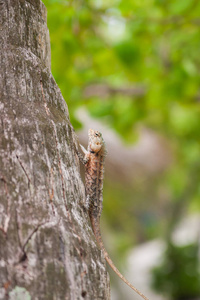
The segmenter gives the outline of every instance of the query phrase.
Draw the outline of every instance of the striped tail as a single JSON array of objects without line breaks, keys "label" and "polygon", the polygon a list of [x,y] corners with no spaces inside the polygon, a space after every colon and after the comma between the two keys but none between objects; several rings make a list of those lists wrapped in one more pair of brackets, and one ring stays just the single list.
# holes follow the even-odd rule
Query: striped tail
[{"label": "striped tail", "polygon": [[92,227],[94,234],[96,238],[98,244],[100,248],[103,252],[105,258],[107,262],[113,270],[126,284],[140,296],[144,299],[147,300],[149,300],[146,296],[131,284],[120,272],[116,267],[112,260],[111,259],[105,248],[104,244],[102,240],[100,229],[100,223],[97,224],[97,220],[91,216],[90,216]]}]

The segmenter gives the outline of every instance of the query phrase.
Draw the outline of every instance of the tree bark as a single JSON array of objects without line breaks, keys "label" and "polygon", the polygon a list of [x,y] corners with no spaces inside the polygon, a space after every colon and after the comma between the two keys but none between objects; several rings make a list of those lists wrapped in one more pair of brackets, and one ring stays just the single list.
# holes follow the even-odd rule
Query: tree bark
[{"label": "tree bark", "polygon": [[66,104],[50,72],[50,52],[49,35],[46,23],[46,8],[40,0],[0,0],[0,39],[1,61],[0,88],[1,92],[0,109],[0,299],[102,299],[110,299],[109,281],[103,256],[96,245],[87,214],[83,208],[85,197],[84,187],[80,177],[79,164],[74,149],[75,136],[69,118]]}]

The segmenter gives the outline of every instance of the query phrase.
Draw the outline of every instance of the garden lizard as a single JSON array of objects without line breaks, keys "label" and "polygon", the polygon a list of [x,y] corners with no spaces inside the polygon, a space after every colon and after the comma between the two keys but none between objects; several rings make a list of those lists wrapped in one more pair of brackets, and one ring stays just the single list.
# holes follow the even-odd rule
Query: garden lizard
[{"label": "garden lizard", "polygon": [[103,139],[102,135],[99,131],[95,131],[90,129],[88,133],[89,139],[87,151],[81,144],[80,146],[82,150],[85,155],[84,158],[79,155],[80,159],[85,166],[85,178],[86,200],[86,208],[89,214],[90,219],[94,235],[99,246],[102,251],[105,258],[107,262],[117,275],[132,289],[145,300],[149,299],[144,295],[129,282],[120,272],[116,267],[109,256],[105,248],[104,244],[102,240],[100,228],[100,218],[102,210],[103,194],[103,186],[104,164],[106,154],[106,150],[105,143]]}]

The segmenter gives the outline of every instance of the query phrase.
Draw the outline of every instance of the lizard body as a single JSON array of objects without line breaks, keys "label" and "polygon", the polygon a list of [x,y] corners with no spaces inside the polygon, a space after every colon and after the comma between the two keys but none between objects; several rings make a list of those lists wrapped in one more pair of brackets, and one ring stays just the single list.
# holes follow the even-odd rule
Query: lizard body
[{"label": "lizard body", "polygon": [[105,248],[104,244],[102,240],[100,228],[100,218],[102,210],[103,194],[103,184],[104,164],[106,153],[105,143],[100,132],[90,129],[88,135],[89,136],[88,149],[86,150],[82,145],[81,148],[85,155],[84,159],[82,161],[85,166],[85,175],[86,201],[86,207],[88,211],[91,222],[92,228],[97,242],[100,248],[103,252],[105,258],[107,262],[116,274],[132,289],[145,300],[149,299],[144,295],[129,282],[120,272],[112,261],[107,252]]}]

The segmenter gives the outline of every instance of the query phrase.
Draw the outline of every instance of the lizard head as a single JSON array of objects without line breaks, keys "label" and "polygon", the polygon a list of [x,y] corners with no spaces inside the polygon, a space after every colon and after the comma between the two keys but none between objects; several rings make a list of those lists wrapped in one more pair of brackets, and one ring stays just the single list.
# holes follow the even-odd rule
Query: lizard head
[{"label": "lizard head", "polygon": [[95,153],[98,153],[104,146],[104,141],[102,137],[102,134],[98,131],[92,130],[94,129],[89,129],[88,133],[89,139],[89,146],[91,151]]}]

